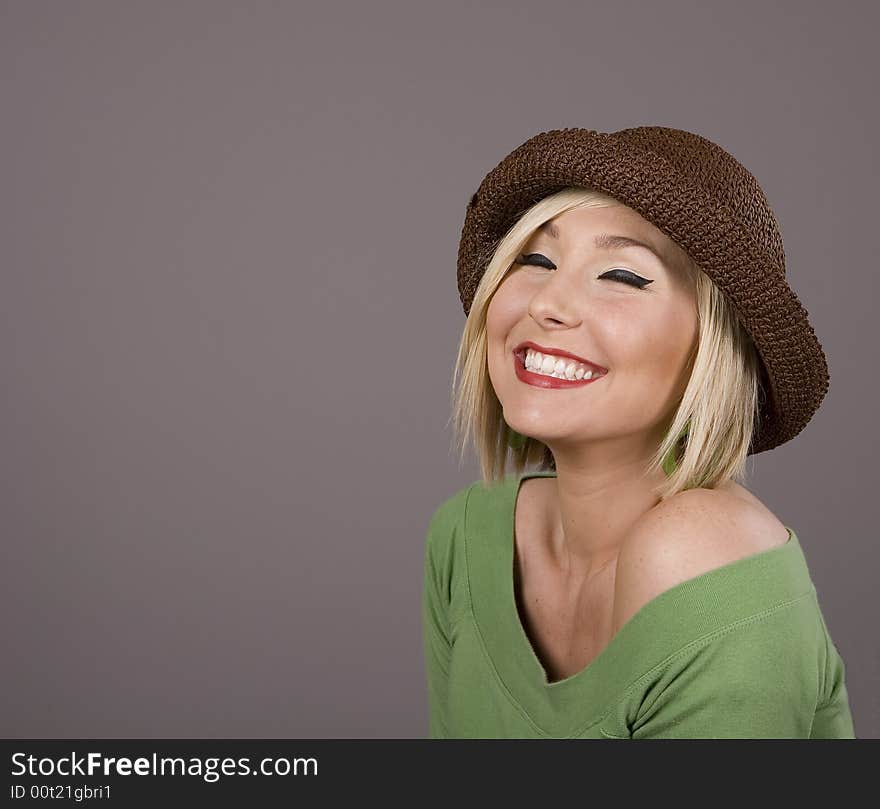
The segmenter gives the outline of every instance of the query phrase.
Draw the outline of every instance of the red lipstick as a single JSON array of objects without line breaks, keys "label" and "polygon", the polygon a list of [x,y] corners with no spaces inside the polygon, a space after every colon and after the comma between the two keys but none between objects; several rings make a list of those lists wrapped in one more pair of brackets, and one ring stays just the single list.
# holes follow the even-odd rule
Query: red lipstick
[{"label": "red lipstick", "polygon": [[607,373],[607,369],[585,358],[579,356],[563,349],[542,346],[531,341],[524,341],[516,346],[514,353],[524,352],[528,347],[543,354],[549,354],[570,359],[587,365],[595,373],[603,374]]},{"label": "red lipstick", "polygon": [[[545,347],[530,341],[525,341],[517,346],[513,351],[516,376],[522,381],[533,386],[550,389],[581,387],[585,386],[602,378],[608,372],[605,368],[565,350]],[[532,372],[525,367],[526,351],[529,347],[542,353],[573,360],[584,364],[594,373],[590,379],[569,379],[558,378]]]}]

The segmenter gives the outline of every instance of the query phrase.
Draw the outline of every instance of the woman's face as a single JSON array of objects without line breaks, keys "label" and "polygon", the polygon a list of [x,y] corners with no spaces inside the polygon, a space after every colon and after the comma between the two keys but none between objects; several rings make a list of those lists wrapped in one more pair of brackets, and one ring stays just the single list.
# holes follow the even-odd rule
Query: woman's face
[{"label": "woman's face", "polygon": [[[692,288],[685,272],[684,252],[661,231],[627,206],[567,210],[537,231],[527,243],[495,293],[487,310],[488,372],[508,425],[518,432],[545,442],[554,452],[605,442],[619,452],[623,440],[639,453],[653,452],[686,386],[685,369],[698,340],[698,321]],[[526,340],[549,349],[563,350],[601,366],[608,371],[587,384],[547,387],[556,381],[518,369],[514,351]],[[602,236],[625,236],[652,246],[660,257],[646,249],[612,242]]]}]

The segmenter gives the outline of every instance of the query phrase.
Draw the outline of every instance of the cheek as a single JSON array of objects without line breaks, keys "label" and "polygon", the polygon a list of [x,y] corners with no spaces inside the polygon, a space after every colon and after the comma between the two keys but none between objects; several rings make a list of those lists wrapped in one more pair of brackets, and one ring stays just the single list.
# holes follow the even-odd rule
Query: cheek
[{"label": "cheek", "polygon": [[521,315],[522,302],[510,284],[502,283],[493,296],[487,308],[487,330],[490,335],[502,334],[509,330]]},{"label": "cheek", "polygon": [[611,354],[620,368],[635,371],[640,379],[664,389],[674,386],[685,365],[695,339],[696,325],[693,315],[681,307],[676,306],[662,309],[646,307],[637,314],[631,311],[621,312],[619,317],[607,312],[603,322],[607,328],[604,333]]},{"label": "cheek", "polygon": [[638,339],[632,340],[627,349],[637,372],[632,378],[637,390],[633,397],[633,401],[640,401],[646,406],[651,418],[659,417],[673,407],[683,394],[687,381],[684,374],[689,356],[697,336],[696,315],[681,307],[673,307],[653,317],[649,317],[638,334]]},{"label": "cheek", "polygon": [[677,372],[681,372],[686,365],[690,355],[695,348],[699,337],[699,322],[698,315],[689,299],[685,298],[677,302],[666,319],[667,323],[664,331],[665,335],[665,351],[668,361]]}]

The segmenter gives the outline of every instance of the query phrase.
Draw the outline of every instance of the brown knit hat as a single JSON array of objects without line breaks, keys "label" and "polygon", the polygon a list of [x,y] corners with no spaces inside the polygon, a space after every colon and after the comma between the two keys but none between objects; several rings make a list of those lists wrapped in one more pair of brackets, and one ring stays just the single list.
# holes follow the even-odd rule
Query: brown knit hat
[{"label": "brown knit hat", "polygon": [[757,348],[761,362],[760,424],[750,444],[749,455],[775,448],[796,436],[807,424],[824,399],[830,380],[826,358],[805,309],[785,278],[785,254],[778,224],[755,177],[718,144],[691,132],[659,126],[643,126],[607,133],[580,128],[553,129],[533,136],[506,156],[482,181],[467,207],[458,253],[458,286],[465,314],[469,313],[477,286],[500,239],[535,202],[567,187],[589,187],[620,200],[674,240],[725,294]]}]

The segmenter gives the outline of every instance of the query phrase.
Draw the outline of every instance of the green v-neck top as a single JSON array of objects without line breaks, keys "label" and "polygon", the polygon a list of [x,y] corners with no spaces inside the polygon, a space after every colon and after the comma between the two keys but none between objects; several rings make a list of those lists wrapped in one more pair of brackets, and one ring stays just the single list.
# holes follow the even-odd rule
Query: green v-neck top
[{"label": "green v-neck top", "polygon": [[790,527],[787,543],[734,561],[671,587],[641,607],[588,666],[563,680],[550,682],[520,622],[514,591],[514,512],[521,481],[529,477],[556,476],[552,470],[505,478],[503,483],[488,485],[478,481],[449,497],[432,515],[426,538],[422,610],[430,738],[856,738],[846,686],[844,662],[830,637],[798,537]]}]

